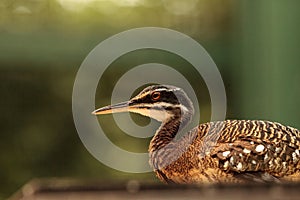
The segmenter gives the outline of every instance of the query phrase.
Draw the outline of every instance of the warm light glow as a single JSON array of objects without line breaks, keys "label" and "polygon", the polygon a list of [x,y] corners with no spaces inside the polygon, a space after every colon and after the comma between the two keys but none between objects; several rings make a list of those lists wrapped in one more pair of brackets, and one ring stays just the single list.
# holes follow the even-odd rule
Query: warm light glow
[{"label": "warm light glow", "polygon": [[62,6],[66,9],[75,11],[79,11],[83,9],[91,3],[97,3],[101,4],[101,2],[107,2],[109,1],[113,3],[118,6],[135,6],[143,4],[143,0],[57,0],[61,5]]},{"label": "warm light glow", "polygon": [[137,6],[141,4],[143,4],[143,0],[110,0],[112,1],[116,4],[122,6]]},{"label": "warm light glow", "polygon": [[89,3],[97,1],[98,0],[57,0],[61,5],[64,8],[69,10],[78,11],[84,9]]},{"label": "warm light glow", "polygon": [[19,6],[15,9],[14,10],[13,12],[17,14],[30,14],[33,12],[27,7],[23,6]]}]

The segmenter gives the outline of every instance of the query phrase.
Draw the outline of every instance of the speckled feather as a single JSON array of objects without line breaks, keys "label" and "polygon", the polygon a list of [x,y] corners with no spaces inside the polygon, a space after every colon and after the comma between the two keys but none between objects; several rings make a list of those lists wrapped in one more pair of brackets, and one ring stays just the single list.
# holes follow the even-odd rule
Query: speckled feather
[{"label": "speckled feather", "polygon": [[171,141],[167,145],[162,147],[161,143],[173,136],[168,134],[178,130],[169,130],[175,127],[176,119],[174,119],[172,124],[162,126],[164,130],[157,131],[163,133],[164,137],[155,136],[150,145],[150,162],[154,168],[158,177],[165,182],[186,183],[190,183],[229,182],[259,181],[262,182],[280,180],[280,179],[290,181],[300,179],[300,157],[299,153],[300,149],[300,133],[297,129],[272,122],[265,121],[237,120],[228,120],[221,122],[213,122],[202,124],[192,130],[183,137],[177,141]]}]

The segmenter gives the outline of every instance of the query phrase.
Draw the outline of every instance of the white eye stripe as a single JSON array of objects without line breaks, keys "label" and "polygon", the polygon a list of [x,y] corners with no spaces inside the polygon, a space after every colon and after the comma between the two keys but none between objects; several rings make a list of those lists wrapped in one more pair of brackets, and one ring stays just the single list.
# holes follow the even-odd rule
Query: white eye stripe
[{"label": "white eye stripe", "polygon": [[168,119],[174,115],[171,113],[166,112],[163,110],[159,110],[143,109],[139,109],[138,107],[136,108],[132,107],[134,108],[130,108],[130,111],[133,112],[138,113],[142,115],[150,117],[157,120],[158,121],[164,121]]},{"label": "white eye stripe", "polygon": [[[188,110],[185,106],[181,105],[177,104],[179,105],[174,106],[173,104],[165,102],[160,102],[158,103],[157,103],[157,107],[163,107],[161,108],[167,107],[180,108],[183,112],[187,112]],[[137,107],[145,107],[149,109],[150,109],[156,105],[156,104],[142,103],[144,104],[138,104]],[[135,107],[134,105],[133,107]]]},{"label": "white eye stripe", "polygon": [[170,89],[164,88],[159,88],[154,90],[155,91],[163,91],[170,92],[182,90],[179,88],[174,88]]},{"label": "white eye stripe", "polygon": [[156,91],[164,91],[169,92],[181,90],[179,88],[169,89],[164,88],[160,88],[158,89],[153,90]]},{"label": "white eye stripe", "polygon": [[160,89],[156,89],[152,92],[159,91],[170,91],[165,88],[158,88]]}]

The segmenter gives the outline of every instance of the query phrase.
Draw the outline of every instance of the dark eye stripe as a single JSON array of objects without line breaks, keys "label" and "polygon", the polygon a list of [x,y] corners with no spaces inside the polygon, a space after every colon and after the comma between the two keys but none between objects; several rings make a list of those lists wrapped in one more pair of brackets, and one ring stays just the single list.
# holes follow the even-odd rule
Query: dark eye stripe
[{"label": "dark eye stripe", "polygon": [[173,107],[169,106],[168,107],[164,107],[165,110],[169,111],[175,109]]},{"label": "dark eye stripe", "polygon": [[148,104],[146,103],[152,104],[161,102],[168,103],[175,105],[179,105],[180,103],[178,99],[179,97],[176,96],[173,91],[167,90],[162,90],[156,91],[160,93],[160,98],[156,99],[154,99],[152,98],[152,94],[155,93],[155,89],[154,91],[149,91],[145,92],[145,91],[143,92],[135,98],[132,100],[133,104],[139,104],[143,103]]},{"label": "dark eye stripe", "polygon": [[143,109],[150,109],[150,107],[146,106],[141,106],[138,108]]}]

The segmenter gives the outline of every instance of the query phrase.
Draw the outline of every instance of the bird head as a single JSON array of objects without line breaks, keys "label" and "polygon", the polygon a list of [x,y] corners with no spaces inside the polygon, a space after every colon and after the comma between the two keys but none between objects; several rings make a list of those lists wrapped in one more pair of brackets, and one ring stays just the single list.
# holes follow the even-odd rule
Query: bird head
[{"label": "bird head", "polygon": [[96,110],[91,113],[97,115],[113,113],[124,112],[129,112],[138,113],[145,116],[155,119],[158,121],[165,121],[171,119],[175,117],[190,116],[193,114],[194,110],[192,103],[184,91],[180,88],[174,86],[166,85],[153,85],[147,87],[143,90],[137,95],[128,101],[116,104],[103,107]]}]

